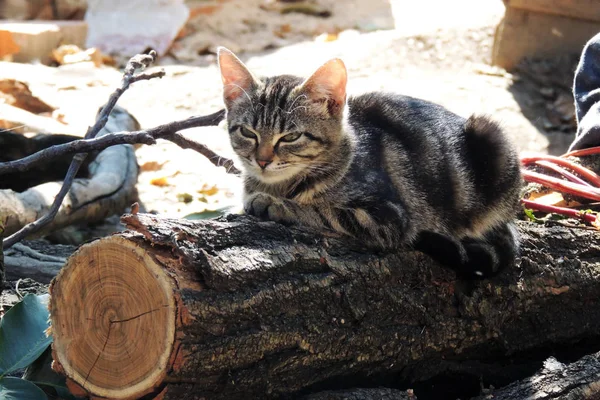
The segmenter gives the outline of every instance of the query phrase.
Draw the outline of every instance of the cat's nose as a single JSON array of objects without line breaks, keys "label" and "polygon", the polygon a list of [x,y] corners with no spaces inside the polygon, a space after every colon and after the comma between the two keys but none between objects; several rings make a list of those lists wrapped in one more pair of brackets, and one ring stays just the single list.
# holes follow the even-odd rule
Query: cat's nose
[{"label": "cat's nose", "polygon": [[273,161],[268,160],[257,160],[258,165],[262,168],[260,169],[264,169]]}]

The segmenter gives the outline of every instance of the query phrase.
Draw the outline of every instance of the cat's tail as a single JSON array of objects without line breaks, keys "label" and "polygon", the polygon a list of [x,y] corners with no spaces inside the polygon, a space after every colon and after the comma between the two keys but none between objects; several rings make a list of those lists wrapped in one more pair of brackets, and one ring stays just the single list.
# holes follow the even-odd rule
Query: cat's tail
[{"label": "cat's tail", "polygon": [[481,238],[465,238],[460,241],[435,232],[421,232],[414,246],[418,250],[424,252],[438,262],[454,270],[459,278],[472,280],[489,278],[497,274],[506,268],[514,265],[519,252],[519,236],[513,221],[490,230]]}]

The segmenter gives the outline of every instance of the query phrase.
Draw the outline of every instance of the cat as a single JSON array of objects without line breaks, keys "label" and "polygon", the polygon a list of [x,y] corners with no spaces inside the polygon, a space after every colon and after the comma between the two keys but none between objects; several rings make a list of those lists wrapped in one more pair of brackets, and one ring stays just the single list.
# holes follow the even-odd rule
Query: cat
[{"label": "cat", "polygon": [[465,119],[436,104],[415,98],[391,93],[375,92],[349,97],[346,92],[347,71],[342,59],[332,59],[321,66],[307,79],[289,75],[258,78],[228,49],[221,46],[218,50],[218,64],[222,79],[226,118],[231,144],[243,167],[244,187],[244,209],[248,214],[277,222],[300,225],[323,232],[332,231],[357,239],[369,248],[384,251],[407,247],[417,248],[455,270],[459,276],[469,279],[481,279],[495,275],[501,268],[514,262],[520,248],[514,223],[522,181],[517,151],[498,125],[487,117],[475,115]]}]

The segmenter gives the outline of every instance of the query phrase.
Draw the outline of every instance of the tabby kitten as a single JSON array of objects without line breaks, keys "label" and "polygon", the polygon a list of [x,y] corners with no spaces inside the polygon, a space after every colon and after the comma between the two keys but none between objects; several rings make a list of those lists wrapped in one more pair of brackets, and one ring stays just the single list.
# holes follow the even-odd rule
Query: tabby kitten
[{"label": "tabby kitten", "polygon": [[333,231],[358,239],[371,248],[388,250],[408,245],[424,251],[468,278],[488,277],[514,260],[519,246],[512,222],[518,202],[521,179],[517,152],[497,125],[483,116],[473,116],[466,120],[435,104],[406,96],[375,92],[346,99],[347,71],[341,59],[333,59],[323,65],[307,79],[286,75],[261,78],[255,77],[231,51],[221,47],[218,53],[219,68],[222,76],[228,128],[233,148],[244,165],[244,208],[248,214],[283,223],[303,225],[321,231]]}]

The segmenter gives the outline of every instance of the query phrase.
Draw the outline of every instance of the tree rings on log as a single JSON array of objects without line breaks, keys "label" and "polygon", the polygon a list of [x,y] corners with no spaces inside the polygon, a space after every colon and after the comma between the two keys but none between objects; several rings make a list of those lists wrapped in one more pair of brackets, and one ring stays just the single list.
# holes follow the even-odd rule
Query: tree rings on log
[{"label": "tree rings on log", "polygon": [[176,301],[173,295],[173,280],[144,250],[128,240],[115,236],[82,246],[70,259],[50,288],[52,297],[50,308],[52,319],[54,368],[59,370],[72,380],[70,387],[74,392],[88,391],[98,396],[116,399],[138,398],[162,382],[172,353],[175,336]]},{"label": "tree rings on log", "polygon": [[[506,269],[496,278],[471,284],[457,281],[453,273],[419,252],[406,250],[374,254],[360,251],[359,245],[246,216],[227,215],[214,220],[192,221],[139,213],[121,217],[128,230],[87,244],[74,253],[51,286],[50,314],[54,333],[54,369],[64,374],[75,393],[93,398],[183,400],[229,400],[294,398],[319,392],[395,383],[393,389],[414,388],[416,397],[427,381],[459,373],[471,381],[499,387],[535,372],[536,365],[523,373],[522,365],[531,363],[532,352],[597,339],[600,326],[599,238],[598,232],[517,222],[523,243],[519,265]],[[461,391],[460,399],[479,395],[479,384]],[[511,359],[509,365],[496,366],[497,360]]]}]

